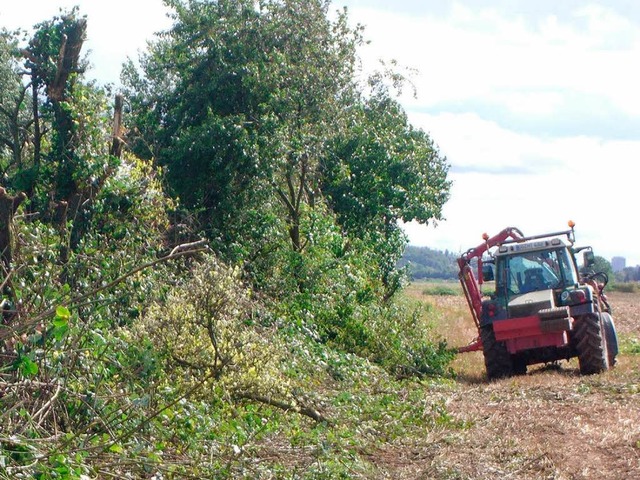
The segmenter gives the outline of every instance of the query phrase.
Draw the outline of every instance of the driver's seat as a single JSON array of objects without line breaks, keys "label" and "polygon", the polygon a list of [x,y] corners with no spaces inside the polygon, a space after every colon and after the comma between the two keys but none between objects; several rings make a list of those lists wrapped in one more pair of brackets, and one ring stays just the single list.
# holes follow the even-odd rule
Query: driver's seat
[{"label": "driver's seat", "polygon": [[539,290],[543,290],[547,288],[547,286],[544,280],[542,268],[532,268],[524,271],[524,281],[522,287],[522,292],[525,293]]}]

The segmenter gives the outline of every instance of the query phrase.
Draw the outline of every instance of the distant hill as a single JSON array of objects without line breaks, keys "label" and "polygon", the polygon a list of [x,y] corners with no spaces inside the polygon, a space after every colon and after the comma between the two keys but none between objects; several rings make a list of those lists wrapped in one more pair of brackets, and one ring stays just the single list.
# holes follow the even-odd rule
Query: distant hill
[{"label": "distant hill", "polygon": [[458,255],[445,250],[444,252],[426,247],[413,246],[409,245],[406,249],[404,254],[399,263],[400,266],[408,266],[410,278],[413,280],[428,279],[457,279],[457,273],[456,260]]}]

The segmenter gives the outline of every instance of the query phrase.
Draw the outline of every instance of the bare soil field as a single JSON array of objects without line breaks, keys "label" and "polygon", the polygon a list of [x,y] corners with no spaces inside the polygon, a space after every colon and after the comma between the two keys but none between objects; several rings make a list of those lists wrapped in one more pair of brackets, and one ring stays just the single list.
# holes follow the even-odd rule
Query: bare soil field
[{"label": "bare soil field", "polygon": [[[640,350],[637,343],[640,338],[640,293],[609,293],[622,350],[615,368],[603,374],[591,376],[579,376],[577,360],[530,367],[527,375],[491,382],[486,381],[482,352],[462,354],[453,363],[458,378],[448,385],[426,389],[426,395],[444,403],[448,415],[440,428],[428,433],[421,439],[405,440],[386,446],[370,458],[385,478],[396,479],[556,479],[560,480],[605,479],[640,479]],[[416,298],[433,306],[440,318],[433,327],[453,346],[463,345],[475,338],[476,332],[463,296],[437,296],[425,294],[418,284],[408,291]]]}]

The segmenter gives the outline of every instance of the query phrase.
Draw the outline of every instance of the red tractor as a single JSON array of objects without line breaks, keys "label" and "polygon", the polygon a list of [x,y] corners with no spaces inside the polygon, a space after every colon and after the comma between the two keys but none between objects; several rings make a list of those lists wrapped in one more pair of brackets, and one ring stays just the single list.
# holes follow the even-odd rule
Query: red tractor
[{"label": "red tractor", "polygon": [[[618,347],[617,336],[610,308],[603,290],[609,280],[604,272],[587,273],[594,265],[594,255],[591,247],[575,248],[574,222],[569,222],[569,230],[533,236],[524,236],[518,228],[506,228],[494,237],[483,235],[484,242],[477,247],[469,250],[458,259],[460,280],[479,334],[476,340],[466,347],[459,348],[459,352],[483,350],[487,376],[491,379],[526,373],[528,365],[551,362],[578,357],[580,371],[583,375],[603,372],[615,364]],[[482,283],[495,281],[495,290],[487,297],[482,294]],[[575,255],[582,251],[584,260],[581,272],[578,267]]]}]

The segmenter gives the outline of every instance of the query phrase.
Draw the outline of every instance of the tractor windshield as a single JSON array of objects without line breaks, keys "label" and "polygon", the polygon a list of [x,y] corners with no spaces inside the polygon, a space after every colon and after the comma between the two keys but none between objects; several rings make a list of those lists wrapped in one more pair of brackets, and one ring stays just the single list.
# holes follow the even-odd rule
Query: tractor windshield
[{"label": "tractor windshield", "polygon": [[577,283],[577,277],[566,248],[560,249],[522,252],[512,255],[497,257],[496,295],[505,297],[522,294],[534,291],[563,288]]}]

